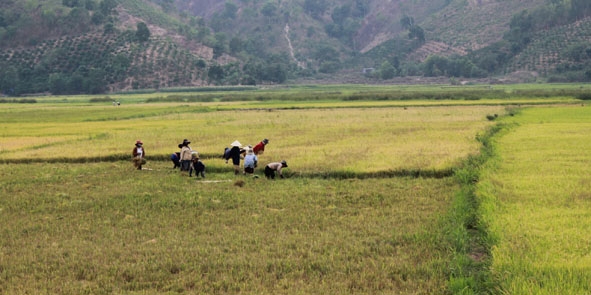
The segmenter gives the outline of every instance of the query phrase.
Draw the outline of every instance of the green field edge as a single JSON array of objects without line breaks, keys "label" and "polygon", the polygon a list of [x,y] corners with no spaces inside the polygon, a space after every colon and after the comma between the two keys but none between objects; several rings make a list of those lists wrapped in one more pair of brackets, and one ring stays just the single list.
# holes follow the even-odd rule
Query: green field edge
[{"label": "green field edge", "polygon": [[494,294],[495,286],[490,269],[492,262],[491,250],[494,245],[494,240],[490,235],[487,224],[483,217],[483,211],[488,205],[478,195],[478,185],[481,173],[489,168],[486,164],[498,157],[496,150],[495,141],[500,134],[512,126],[500,122],[488,128],[483,134],[477,136],[477,140],[482,144],[479,154],[469,156],[458,169],[454,170],[454,176],[460,185],[460,189],[453,198],[450,211],[442,218],[443,236],[444,245],[450,249],[451,253],[449,280],[448,285],[451,294]]}]

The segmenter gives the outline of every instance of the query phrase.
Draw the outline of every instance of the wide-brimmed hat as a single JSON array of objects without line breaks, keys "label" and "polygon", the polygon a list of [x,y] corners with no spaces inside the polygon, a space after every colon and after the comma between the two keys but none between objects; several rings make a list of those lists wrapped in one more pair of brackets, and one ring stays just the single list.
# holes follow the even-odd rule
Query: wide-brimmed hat
[{"label": "wide-brimmed hat", "polygon": [[282,162],[281,160],[281,163],[283,167],[288,167],[287,163],[284,159]]},{"label": "wide-brimmed hat", "polygon": [[184,139],[182,144],[184,145],[192,143],[187,139]]},{"label": "wide-brimmed hat", "polygon": [[143,145],[143,142],[141,140],[137,140],[136,143],[136,145],[141,144],[139,145]]},{"label": "wide-brimmed hat", "polygon": [[233,147],[240,147],[242,146],[240,142],[236,140],[237,141],[232,142],[231,145]]}]

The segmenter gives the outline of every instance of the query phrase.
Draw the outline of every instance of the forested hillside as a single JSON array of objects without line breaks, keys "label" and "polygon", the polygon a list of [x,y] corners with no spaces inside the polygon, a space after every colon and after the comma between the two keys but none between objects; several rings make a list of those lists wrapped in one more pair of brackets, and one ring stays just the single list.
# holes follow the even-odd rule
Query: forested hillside
[{"label": "forested hillside", "polygon": [[44,92],[59,94],[88,93],[212,85],[246,85],[287,83],[298,80],[319,81],[329,78],[334,81],[345,75],[349,78],[378,82],[405,76],[445,77],[457,79],[490,78],[507,81],[517,73],[526,73],[527,78],[551,81],[591,81],[591,1],[585,0],[315,0],[69,0],[2,0],[0,4],[0,92],[4,95],[19,95]]}]

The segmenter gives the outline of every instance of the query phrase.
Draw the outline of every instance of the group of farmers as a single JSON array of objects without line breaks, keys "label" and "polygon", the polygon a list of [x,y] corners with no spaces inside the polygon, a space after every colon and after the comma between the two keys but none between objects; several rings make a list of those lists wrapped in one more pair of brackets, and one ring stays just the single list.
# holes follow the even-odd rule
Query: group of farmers
[{"label": "group of farmers", "polygon": [[[235,176],[240,174],[258,176],[254,175],[254,171],[258,166],[258,156],[264,153],[265,147],[270,141],[266,138],[254,146],[248,145],[243,147],[239,141],[234,141],[229,148],[225,147],[223,158],[227,164],[230,159],[233,165]],[[188,172],[190,178],[195,171],[195,176],[200,176],[205,179],[205,166],[199,157],[199,153],[191,148],[189,144],[191,143],[188,139],[184,139],[178,146],[181,151],[171,154],[171,160],[174,164],[173,169],[180,168],[180,171]],[[282,169],[288,167],[287,162],[284,160],[280,162],[271,162],[265,166],[264,174],[269,179],[275,179],[276,172],[280,178],[284,178]],[[145,152],[142,140],[137,140],[132,153],[134,166],[137,170],[142,170],[142,165],[146,163],[145,156]],[[240,162],[243,159],[244,160],[243,169],[241,173]]]}]

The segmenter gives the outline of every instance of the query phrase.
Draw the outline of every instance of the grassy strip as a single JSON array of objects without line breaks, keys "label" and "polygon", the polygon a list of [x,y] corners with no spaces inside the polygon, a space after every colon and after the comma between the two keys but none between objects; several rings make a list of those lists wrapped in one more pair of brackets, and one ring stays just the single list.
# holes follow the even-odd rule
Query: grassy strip
[{"label": "grassy strip", "polygon": [[472,155],[468,157],[463,165],[455,171],[455,177],[461,186],[452,203],[450,212],[444,219],[444,237],[445,245],[453,251],[453,257],[450,262],[450,273],[449,288],[453,294],[476,294],[489,293],[492,289],[489,268],[491,264],[491,248],[493,241],[489,236],[487,223],[483,220],[482,210],[488,206],[483,200],[477,196],[477,188],[483,167],[490,161],[496,157],[494,138],[496,134],[505,129],[507,125],[500,123],[491,127],[483,135],[476,137],[482,145],[479,155]]},{"label": "grassy strip", "polygon": [[31,103],[36,103],[38,102],[34,99],[0,99],[0,103],[17,103],[21,104],[26,103],[33,104]]},{"label": "grassy strip", "polygon": [[226,102],[237,102],[256,101],[260,102],[273,101],[288,101],[292,102],[333,100],[338,101],[413,101],[422,100],[435,101],[456,100],[477,101],[491,99],[499,99],[503,100],[516,99],[525,97],[541,99],[557,97],[566,97],[580,99],[589,99],[589,91],[584,89],[569,89],[517,90],[510,92],[503,89],[488,90],[476,89],[441,89],[435,88],[427,90],[415,91],[376,88],[376,89],[357,91],[294,91],[284,90],[266,91],[262,90],[247,92],[228,92],[227,88],[216,92],[203,90],[199,92],[191,91],[171,95],[148,98],[145,102],[211,102],[215,101]]}]

